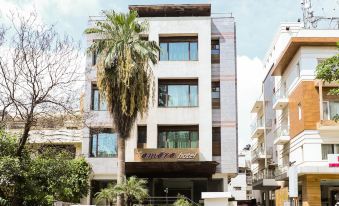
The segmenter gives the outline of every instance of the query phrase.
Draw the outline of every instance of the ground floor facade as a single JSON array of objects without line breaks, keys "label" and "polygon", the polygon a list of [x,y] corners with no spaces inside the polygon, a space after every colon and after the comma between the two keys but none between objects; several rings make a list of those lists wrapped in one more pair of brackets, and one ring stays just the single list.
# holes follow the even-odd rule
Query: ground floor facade
[{"label": "ground floor facade", "polygon": [[293,202],[292,198],[289,198],[288,191],[288,186],[280,188],[275,191],[275,206],[284,206],[287,202],[291,205],[306,206],[335,206],[339,201],[339,173],[335,174],[303,174],[298,177],[298,197],[295,203]]}]

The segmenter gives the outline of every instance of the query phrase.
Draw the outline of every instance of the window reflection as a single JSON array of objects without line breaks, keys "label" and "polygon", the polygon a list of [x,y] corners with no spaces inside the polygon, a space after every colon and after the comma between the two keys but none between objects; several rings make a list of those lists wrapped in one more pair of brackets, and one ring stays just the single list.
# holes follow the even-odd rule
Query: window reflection
[{"label": "window reflection", "polygon": [[90,143],[91,141],[90,150],[90,156],[93,157],[116,157],[117,155],[117,134],[112,132],[111,129],[97,129],[99,130],[95,130],[91,131],[91,136]]},{"label": "window reflection", "polygon": [[160,61],[194,61],[198,60],[198,38],[196,37],[161,37],[160,40]]},{"label": "window reflection", "polygon": [[161,148],[198,148],[199,146],[199,142],[198,127],[196,126],[184,126],[166,127],[162,126],[158,128],[159,133],[158,134],[158,147]]},{"label": "window reflection", "polygon": [[198,88],[197,81],[185,82],[185,80],[181,80],[183,81],[159,81],[159,92],[158,105],[164,107],[183,107],[198,106]]}]

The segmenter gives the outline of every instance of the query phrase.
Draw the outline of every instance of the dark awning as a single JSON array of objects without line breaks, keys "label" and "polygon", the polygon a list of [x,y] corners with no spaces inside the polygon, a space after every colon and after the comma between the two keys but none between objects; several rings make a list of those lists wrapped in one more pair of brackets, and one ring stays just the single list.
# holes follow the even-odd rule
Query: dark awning
[{"label": "dark awning", "polygon": [[126,162],[126,175],[131,176],[135,175],[135,176],[147,178],[148,177],[168,178],[172,178],[176,177],[177,178],[182,177],[180,178],[197,177],[205,177],[209,178],[216,173],[216,167],[218,163],[214,161],[184,161],[182,162]]}]

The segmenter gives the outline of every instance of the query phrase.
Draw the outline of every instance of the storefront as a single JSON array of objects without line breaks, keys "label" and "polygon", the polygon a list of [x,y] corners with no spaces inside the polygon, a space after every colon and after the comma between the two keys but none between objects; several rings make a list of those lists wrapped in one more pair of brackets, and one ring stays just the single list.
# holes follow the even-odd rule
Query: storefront
[{"label": "storefront", "polygon": [[218,163],[214,161],[199,161],[199,149],[173,149],[163,148],[161,149],[135,149],[135,162],[126,162],[126,172],[127,176],[135,176],[148,179],[149,194],[153,197],[177,197],[178,194],[183,195],[197,203],[201,200],[201,192],[219,192],[223,191],[223,179],[212,179],[212,175],[216,173],[216,167]]}]

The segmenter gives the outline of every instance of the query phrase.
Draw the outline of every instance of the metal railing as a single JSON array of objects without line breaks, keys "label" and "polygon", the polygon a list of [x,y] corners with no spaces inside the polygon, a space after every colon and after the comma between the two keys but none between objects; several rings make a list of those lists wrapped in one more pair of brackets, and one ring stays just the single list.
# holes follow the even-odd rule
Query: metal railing
[{"label": "metal railing", "polygon": [[282,123],[278,125],[277,126],[274,132],[274,138],[277,139],[282,136],[289,136],[289,131],[290,125],[287,123]]},{"label": "metal railing", "polygon": [[281,85],[275,92],[273,95],[273,100],[272,102],[274,106],[278,100],[281,99],[287,98],[286,91],[285,87],[284,87]]},{"label": "metal railing", "polygon": [[260,146],[258,146],[251,151],[252,161],[254,161],[258,159],[261,155],[265,155],[265,148]]},{"label": "metal railing", "polygon": [[275,179],[275,171],[273,170],[267,170],[263,169],[261,170],[257,173],[253,175],[253,183],[258,182],[256,181],[260,181],[264,179]]},{"label": "metal railing", "polygon": [[251,134],[253,134],[255,130],[259,127],[263,127],[264,125],[264,121],[263,117],[256,117],[252,122],[250,126],[251,132]]}]

